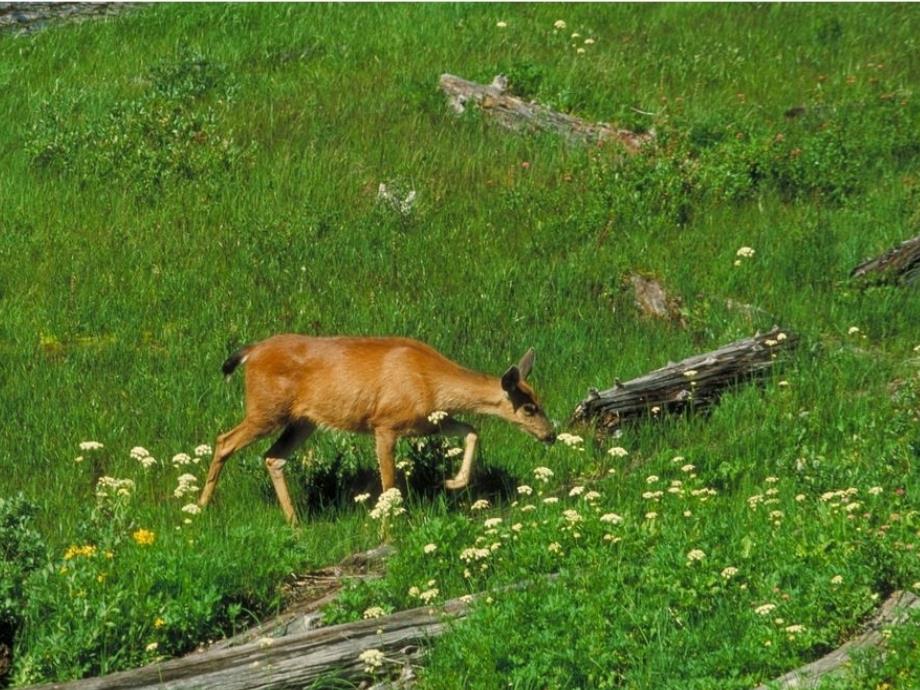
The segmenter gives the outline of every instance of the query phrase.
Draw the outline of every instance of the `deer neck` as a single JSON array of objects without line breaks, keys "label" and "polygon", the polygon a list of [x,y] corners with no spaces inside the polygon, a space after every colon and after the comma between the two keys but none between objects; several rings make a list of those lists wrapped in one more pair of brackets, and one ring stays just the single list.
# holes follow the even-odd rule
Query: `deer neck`
[{"label": "deer neck", "polygon": [[465,370],[451,378],[443,392],[443,409],[454,412],[468,412],[480,414],[498,415],[506,396],[502,388],[500,379],[476,372]]}]

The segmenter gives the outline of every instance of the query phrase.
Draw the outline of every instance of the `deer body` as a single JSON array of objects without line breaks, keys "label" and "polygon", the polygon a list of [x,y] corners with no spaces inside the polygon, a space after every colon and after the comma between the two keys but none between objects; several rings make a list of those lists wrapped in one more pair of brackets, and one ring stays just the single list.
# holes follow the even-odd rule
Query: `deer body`
[{"label": "deer body", "polygon": [[[312,337],[299,335],[278,335],[238,351],[224,363],[224,372],[229,375],[240,364],[245,363],[246,418],[236,428],[218,437],[213,458],[199,504],[204,507],[211,498],[224,462],[232,453],[281,429],[280,437],[266,454],[266,465],[287,520],[296,520],[282,472],[285,461],[318,426],[374,434],[383,490],[395,486],[394,446],[400,436],[455,435],[464,437],[464,456],[458,475],[446,483],[449,489],[460,489],[469,483],[478,436],[472,427],[451,417],[458,412],[499,415],[544,441],[552,442],[556,436],[534,393],[525,381],[534,361],[532,349],[500,378],[463,368],[421,342],[405,338]],[[442,419],[431,418],[434,411],[447,413]]]}]

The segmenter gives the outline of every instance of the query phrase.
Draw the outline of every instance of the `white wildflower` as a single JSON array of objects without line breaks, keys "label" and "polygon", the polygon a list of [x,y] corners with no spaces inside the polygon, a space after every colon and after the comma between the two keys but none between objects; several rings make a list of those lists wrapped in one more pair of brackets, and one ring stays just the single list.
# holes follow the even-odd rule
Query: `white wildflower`
[{"label": "white wildflower", "polygon": [[426,544],[423,548],[423,553],[428,554],[434,553],[437,549],[437,545],[433,543],[428,543],[430,544]]},{"label": "white wildflower", "polygon": [[507,28],[508,24],[504,21],[499,21],[496,23],[496,27],[502,29]]},{"label": "white wildflower", "polygon": [[363,613],[363,619],[372,619],[381,617],[385,615],[384,609],[378,606],[373,606],[366,609]]},{"label": "white wildflower", "polygon": [[557,440],[561,442],[569,447],[576,447],[580,446],[583,442],[583,438],[580,436],[564,432],[557,435]]},{"label": "white wildflower", "polygon": [[438,596],[439,592],[438,588],[432,588],[425,591],[421,592],[418,596],[423,602],[427,604],[429,603]]},{"label": "white wildflower", "polygon": [[608,513],[603,515],[599,518],[601,522],[613,524],[619,524],[623,522],[623,518],[619,515],[614,513]]},{"label": "white wildflower", "polygon": [[200,513],[201,509],[196,503],[190,503],[184,506],[183,506],[181,510],[186,513],[192,515],[196,515]]},{"label": "white wildflower", "polygon": [[385,659],[384,653],[378,649],[368,649],[359,654],[358,659],[363,663],[365,672],[370,674],[375,673],[378,669],[382,667]]},{"label": "white wildflower", "polygon": [[768,615],[777,607],[771,603],[767,603],[762,605],[755,608],[755,613],[762,616]]},{"label": "white wildflower", "polygon": [[487,499],[479,499],[472,504],[470,508],[473,512],[474,511],[484,510],[488,508],[490,504]]},{"label": "white wildflower", "polygon": [[187,465],[191,462],[191,458],[188,454],[184,453],[178,453],[172,457],[171,463],[176,467]]},{"label": "white wildflower", "polygon": [[98,450],[104,447],[102,443],[95,441],[84,441],[79,444],[80,450],[87,451]]},{"label": "white wildflower", "polygon": [[702,561],[705,557],[705,552],[699,549],[693,549],[687,553],[687,562]]},{"label": "white wildflower", "polygon": [[403,501],[399,488],[391,488],[381,494],[374,509],[371,510],[369,514],[372,519],[385,519],[389,517],[394,517],[399,515],[405,513],[405,509],[402,505]]},{"label": "white wildflower", "polygon": [[441,410],[437,410],[428,415],[428,421],[435,425],[439,425],[443,420],[447,418],[448,414],[447,412]]},{"label": "white wildflower", "polygon": [[624,448],[619,446],[616,446],[611,448],[607,451],[609,455],[616,458],[620,458],[624,457],[628,455],[628,451]]},{"label": "white wildflower", "polygon": [[727,580],[733,577],[737,574],[738,570],[737,568],[730,566],[723,569],[720,574],[722,578]]},{"label": "white wildflower", "polygon": [[559,30],[563,30],[565,29],[567,25],[565,21],[560,19],[555,21],[553,25],[555,29]]},{"label": "white wildflower", "polygon": [[362,493],[357,495],[353,499],[355,503],[363,503],[367,501],[370,497],[370,493]]},{"label": "white wildflower", "polygon": [[517,493],[524,496],[528,496],[532,494],[533,490],[531,486],[525,485],[521,485],[517,487]]},{"label": "white wildflower", "polygon": [[484,521],[484,525],[487,529],[496,527],[503,522],[503,519],[499,517],[492,517],[494,518],[489,518]]},{"label": "white wildflower", "polygon": [[562,512],[565,519],[570,525],[574,525],[578,523],[583,521],[583,518],[577,511],[569,509]]},{"label": "white wildflower", "polygon": [[736,252],[736,256],[743,258],[751,258],[755,255],[755,251],[752,247],[742,246]]},{"label": "white wildflower", "polygon": [[569,492],[569,497],[573,497],[581,495],[585,490],[585,486],[574,486]]},{"label": "white wildflower", "polygon": [[196,457],[203,457],[208,456],[212,454],[212,449],[210,445],[206,444],[200,444],[194,449],[194,453]]},{"label": "white wildflower", "polygon": [[554,474],[552,470],[546,467],[538,467],[534,468],[533,472],[536,479],[545,483],[549,481],[550,478],[554,476]]}]

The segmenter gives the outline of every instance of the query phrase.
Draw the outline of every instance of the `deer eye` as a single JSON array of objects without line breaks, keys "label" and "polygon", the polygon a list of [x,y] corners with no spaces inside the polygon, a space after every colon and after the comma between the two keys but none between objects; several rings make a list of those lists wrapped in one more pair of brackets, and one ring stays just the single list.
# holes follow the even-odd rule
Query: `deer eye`
[{"label": "deer eye", "polygon": [[538,413],[538,408],[535,404],[529,403],[525,403],[522,407],[524,412],[528,416],[532,416]]}]

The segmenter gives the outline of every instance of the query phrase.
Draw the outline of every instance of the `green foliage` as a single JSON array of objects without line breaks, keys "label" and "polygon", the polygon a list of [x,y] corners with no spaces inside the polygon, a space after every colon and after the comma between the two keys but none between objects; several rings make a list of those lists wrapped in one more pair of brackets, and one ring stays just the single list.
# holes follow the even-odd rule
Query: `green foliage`
[{"label": "green foliage", "polygon": [[90,103],[88,93],[79,90],[65,91],[42,102],[39,116],[33,125],[26,146],[34,166],[40,169],[72,175],[83,185],[115,180],[132,185],[140,196],[151,199],[168,187],[193,181],[214,192],[245,160],[246,152],[223,126],[221,113],[232,101],[234,89],[228,85],[225,70],[199,55],[185,55],[177,60],[154,64],[140,81],[144,86],[140,96],[118,101],[101,111]]},{"label": "green foliage", "polygon": [[[31,574],[43,564],[45,556],[45,542],[35,527],[36,506],[20,494],[11,498],[0,497],[0,644],[11,649],[24,618],[24,611],[29,595],[28,580]],[[4,680],[4,673],[0,678],[0,685]]]},{"label": "green foliage", "polygon": [[[241,628],[278,607],[286,574],[330,564],[389,535],[399,550],[383,577],[348,588],[327,616],[340,622],[484,591],[470,619],[436,642],[423,670],[423,687],[748,688],[820,655],[853,633],[882,596],[917,583],[918,448],[917,290],[846,283],[851,267],[919,231],[917,10],[908,5],[360,5],[149,6],[104,22],[87,22],[0,41],[0,311],[1,494],[31,496],[38,509],[10,533],[28,556],[2,565],[18,625],[15,680],[36,682],[125,668]],[[406,335],[426,341],[464,365],[498,375],[531,344],[538,354],[532,382],[561,429],[588,387],[602,388],[778,323],[801,336],[801,347],[761,386],[738,387],[706,417],[652,420],[624,428],[620,438],[546,448],[501,422],[474,420],[482,439],[472,486],[456,494],[442,488],[456,463],[455,438],[398,447],[406,512],[382,524],[371,516],[379,487],[371,439],[318,430],[285,470],[304,527],[285,529],[262,459],[268,438],[228,461],[214,501],[201,516],[184,511],[197,494],[176,485],[185,474],[202,483],[209,452],[170,457],[232,428],[243,417],[241,374],[222,383],[219,368],[228,351],[276,332]],[[506,72],[515,93],[593,121],[655,132],[655,140],[634,157],[613,146],[578,148],[548,134],[508,133],[477,109],[455,118],[435,85],[444,70],[481,82]],[[900,654],[867,661],[845,684],[912,687],[917,656],[908,628],[890,640]],[[637,273],[658,279],[679,302],[685,325],[648,319],[637,313],[627,277]],[[131,479],[132,496],[99,503],[101,477]],[[411,209],[377,200],[381,181],[400,199],[417,192]],[[156,461],[143,466],[130,450],[137,441],[149,446]],[[85,438],[101,438],[105,449],[80,451]],[[553,470],[546,485],[536,481],[535,466]],[[614,443],[629,452],[618,460],[605,452]]]}]

